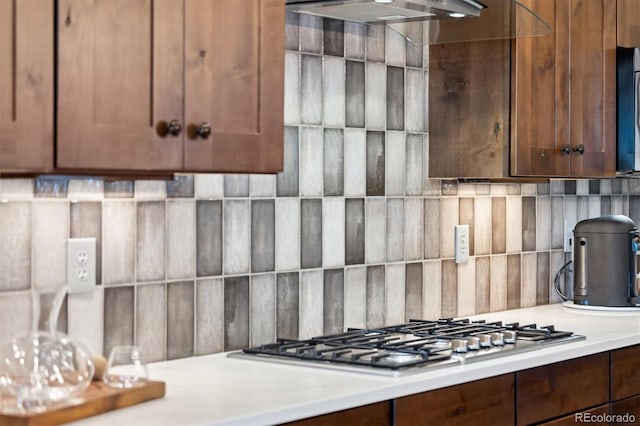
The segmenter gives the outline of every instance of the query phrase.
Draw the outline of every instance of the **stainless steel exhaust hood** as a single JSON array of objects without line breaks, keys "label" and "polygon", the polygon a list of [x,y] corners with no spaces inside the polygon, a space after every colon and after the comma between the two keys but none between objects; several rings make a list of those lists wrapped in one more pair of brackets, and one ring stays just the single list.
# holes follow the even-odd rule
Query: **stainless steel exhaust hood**
[{"label": "stainless steel exhaust hood", "polygon": [[286,0],[288,10],[301,13],[336,19],[359,22],[374,25],[387,24],[415,44],[432,44],[538,36],[547,34],[552,30],[539,16],[516,0],[446,0]]}]

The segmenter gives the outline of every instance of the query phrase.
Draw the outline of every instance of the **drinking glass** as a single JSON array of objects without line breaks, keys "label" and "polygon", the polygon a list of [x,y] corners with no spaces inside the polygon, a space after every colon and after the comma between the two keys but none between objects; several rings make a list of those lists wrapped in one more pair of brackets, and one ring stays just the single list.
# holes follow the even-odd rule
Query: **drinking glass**
[{"label": "drinking glass", "polygon": [[141,349],[136,346],[116,346],[111,350],[107,365],[103,377],[104,383],[110,386],[118,388],[130,388],[143,385],[148,379],[148,370]]}]

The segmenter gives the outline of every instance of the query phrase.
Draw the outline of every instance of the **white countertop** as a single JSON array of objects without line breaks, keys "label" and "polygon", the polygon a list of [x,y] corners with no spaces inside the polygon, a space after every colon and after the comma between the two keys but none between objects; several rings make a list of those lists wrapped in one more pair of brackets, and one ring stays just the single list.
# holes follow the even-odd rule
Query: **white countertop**
[{"label": "white countertop", "polygon": [[501,358],[422,372],[397,378],[373,376],[360,373],[328,371],[319,369],[227,358],[225,353],[150,364],[151,379],[165,381],[168,387],[165,398],[73,423],[78,426],[127,425],[254,425],[273,424],[305,418],[444,387],[640,343],[640,312],[615,313],[579,311],[556,304],[480,315],[473,317],[507,322],[536,323],[541,326],[552,324],[559,330],[569,330],[588,337],[583,340]]}]

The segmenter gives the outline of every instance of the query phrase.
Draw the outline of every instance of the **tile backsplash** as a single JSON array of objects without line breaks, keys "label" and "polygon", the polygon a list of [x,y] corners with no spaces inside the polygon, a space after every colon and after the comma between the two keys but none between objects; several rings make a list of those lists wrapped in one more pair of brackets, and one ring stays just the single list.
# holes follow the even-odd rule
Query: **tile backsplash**
[{"label": "tile backsplash", "polygon": [[[566,259],[562,250],[564,223],[609,213],[627,214],[640,223],[640,185],[634,180],[558,180],[537,184],[478,184],[428,179],[427,49],[407,44],[395,31],[292,14],[288,17],[285,89],[285,171],[276,176],[242,175],[184,175],[169,181],[105,181],[93,178],[50,177],[0,180],[0,338],[27,331],[31,315],[31,292],[66,282],[66,240],[70,237],[96,237],[98,252],[98,286],[94,293],[70,295],[64,307],[61,328],[88,344],[92,350],[107,353],[113,345],[138,343],[152,361],[218,352],[272,341],[277,337],[295,338],[337,332],[347,327],[374,327],[411,319],[459,316],[557,302],[551,287],[553,276]],[[459,265],[454,264],[453,225],[470,224],[470,262]]]}]

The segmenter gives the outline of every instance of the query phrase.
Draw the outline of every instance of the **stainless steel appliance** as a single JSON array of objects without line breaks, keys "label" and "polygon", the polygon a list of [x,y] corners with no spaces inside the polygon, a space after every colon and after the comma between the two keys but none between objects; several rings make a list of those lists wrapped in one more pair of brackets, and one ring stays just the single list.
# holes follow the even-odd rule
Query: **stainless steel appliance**
[{"label": "stainless steel appliance", "polygon": [[637,275],[637,264],[640,235],[638,229],[630,218],[622,215],[611,215],[581,221],[574,227],[574,271],[573,300],[575,304],[600,306],[621,307],[640,305],[640,291]]},{"label": "stainless steel appliance", "polygon": [[301,340],[279,339],[277,342],[230,353],[229,357],[351,371],[390,376],[395,376],[423,372],[427,369],[431,369],[457,365],[539,349],[552,345],[572,342],[586,338],[568,331],[558,331],[551,325],[539,327],[535,324],[521,325],[517,323],[505,324],[499,322],[471,321],[467,319],[441,319],[436,321],[413,320],[405,324],[373,329],[350,329],[344,333]]},{"label": "stainless steel appliance", "polygon": [[623,174],[631,174],[640,171],[640,110],[637,105],[640,100],[640,49],[617,47],[617,153],[617,171]]}]

